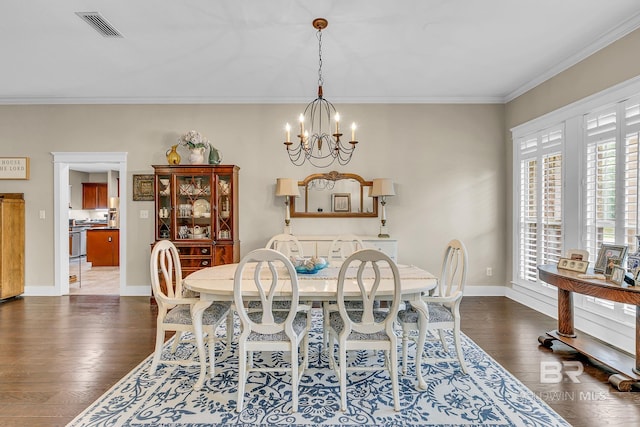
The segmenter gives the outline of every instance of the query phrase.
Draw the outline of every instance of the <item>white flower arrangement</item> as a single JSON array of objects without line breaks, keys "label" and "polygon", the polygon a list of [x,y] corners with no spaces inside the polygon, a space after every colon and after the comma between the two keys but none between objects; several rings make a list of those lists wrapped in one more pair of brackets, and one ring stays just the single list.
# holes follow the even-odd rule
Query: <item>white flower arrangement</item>
[{"label": "white flower arrangement", "polygon": [[191,130],[179,138],[178,142],[190,149],[199,148],[205,148],[209,146],[209,140],[201,135],[200,133],[194,130]]}]

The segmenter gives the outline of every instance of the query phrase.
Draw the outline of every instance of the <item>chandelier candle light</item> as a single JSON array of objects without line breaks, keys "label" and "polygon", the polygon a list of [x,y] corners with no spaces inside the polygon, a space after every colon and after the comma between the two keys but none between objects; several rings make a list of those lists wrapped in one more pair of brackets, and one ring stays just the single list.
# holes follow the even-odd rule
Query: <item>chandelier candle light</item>
[{"label": "chandelier candle light", "polygon": [[[294,165],[299,166],[308,160],[314,167],[327,167],[337,160],[339,164],[345,165],[349,162],[358,142],[355,137],[356,124],[352,122],[351,129],[351,139],[347,145],[340,140],[343,135],[340,130],[340,116],[333,105],[323,97],[322,58],[322,30],[327,27],[328,21],[323,18],[318,18],[313,21],[313,27],[317,29],[317,35],[319,46],[318,93],[317,98],[307,105],[304,111],[299,117],[300,132],[297,136],[300,141],[295,146],[291,140],[291,127],[288,122],[285,127],[286,135],[285,145],[290,159]],[[331,132],[331,119],[333,115],[335,126],[335,131],[332,135],[326,132]],[[305,129],[305,122],[309,123],[310,129]],[[328,130],[323,129],[323,124],[328,126]]]},{"label": "chandelier candle light", "polygon": [[300,196],[298,184],[296,180],[289,178],[277,178],[276,191],[276,196],[285,196],[285,223],[284,234],[291,234],[290,219],[290,214],[289,205],[290,197],[298,197]]}]

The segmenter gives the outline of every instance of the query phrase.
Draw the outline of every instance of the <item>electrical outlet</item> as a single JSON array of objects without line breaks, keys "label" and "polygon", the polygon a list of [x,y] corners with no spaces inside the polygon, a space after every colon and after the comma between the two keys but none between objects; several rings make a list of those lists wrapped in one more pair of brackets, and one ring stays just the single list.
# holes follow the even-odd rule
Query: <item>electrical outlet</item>
[{"label": "electrical outlet", "polygon": [[46,214],[45,210],[40,210],[39,213],[39,217],[40,219],[44,219],[46,218]]},{"label": "electrical outlet", "polygon": [[489,277],[493,275],[492,267],[487,267],[486,270],[486,276],[490,276]]},{"label": "electrical outlet", "polygon": [[141,210],[139,214],[139,217],[142,219],[148,219],[149,217],[149,211],[147,210]]}]

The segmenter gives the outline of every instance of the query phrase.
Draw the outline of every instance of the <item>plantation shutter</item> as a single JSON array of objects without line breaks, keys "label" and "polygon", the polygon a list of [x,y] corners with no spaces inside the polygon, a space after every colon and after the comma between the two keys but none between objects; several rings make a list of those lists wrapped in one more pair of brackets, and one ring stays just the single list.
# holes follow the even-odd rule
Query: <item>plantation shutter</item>
[{"label": "plantation shutter", "polygon": [[531,282],[537,282],[537,265],[555,263],[562,255],[563,245],[562,164],[563,128],[554,128],[520,140],[520,181],[519,194],[520,198],[519,215],[519,278]]}]

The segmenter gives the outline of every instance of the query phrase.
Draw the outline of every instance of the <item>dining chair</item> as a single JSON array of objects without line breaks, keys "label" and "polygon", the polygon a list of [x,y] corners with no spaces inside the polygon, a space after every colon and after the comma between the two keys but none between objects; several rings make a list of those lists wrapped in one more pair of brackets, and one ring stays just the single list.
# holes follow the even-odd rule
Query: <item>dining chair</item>
[{"label": "dining chair", "polygon": [[[350,255],[357,251],[365,248],[364,244],[359,236],[352,234],[342,234],[335,237],[329,248],[327,259],[329,265],[334,264],[340,265]],[[323,342],[327,352],[329,349],[329,312],[337,310],[337,305],[335,301],[323,301],[322,305],[323,311]],[[362,309],[362,305],[357,301],[346,301],[347,309]]]},{"label": "dining chair", "polygon": [[265,248],[273,249],[278,251],[284,254],[288,257],[294,256],[299,257],[304,257],[302,245],[294,235],[288,234],[277,234],[272,237],[265,246]]},{"label": "dining chair", "polygon": [[[338,311],[331,311],[329,332],[332,348],[329,354],[329,365],[336,373],[340,382],[341,411],[347,411],[347,371],[372,371],[385,370],[389,372],[393,395],[395,411],[400,411],[398,376],[397,338],[394,332],[394,325],[401,299],[401,286],[398,268],[391,258],[382,252],[374,249],[364,249],[351,254],[343,263],[339,271],[337,289],[337,300]],[[382,366],[358,364],[359,360],[355,359],[353,363],[347,365],[347,351],[374,350],[384,352],[384,361]],[[381,280],[393,280],[393,296],[385,295],[383,299],[390,300],[390,306],[386,309],[375,308]],[[359,296],[353,300],[362,303],[362,310],[348,310],[345,298],[345,288],[350,292],[359,291]],[[346,278],[347,270],[352,266],[357,268],[356,279]],[[335,357],[335,343],[338,348],[338,358]]]},{"label": "dining chair", "polygon": [[[445,330],[452,330],[456,354],[456,358],[430,358],[422,360],[429,362],[448,361],[459,361],[462,372],[466,374],[467,370],[461,345],[460,328],[461,317],[459,308],[462,300],[466,278],[468,260],[466,247],[461,241],[453,239],[449,242],[445,250],[440,277],[438,284],[436,295],[422,297],[428,308],[428,318],[425,326],[428,332],[437,331],[445,353],[449,354],[449,346],[446,339]],[[419,314],[414,308],[407,308],[398,312],[398,322],[402,328],[402,372],[406,375],[407,369],[408,341],[411,337],[412,331],[417,331],[419,327]],[[421,358],[425,349],[416,349],[416,358]]]},{"label": "dining chair", "polygon": [[[242,411],[246,384],[249,372],[288,372],[291,376],[292,398],[292,412],[298,412],[298,385],[308,363],[308,332],[311,327],[311,307],[298,303],[298,280],[294,266],[287,256],[275,250],[263,248],[254,250],[241,259],[234,276],[234,301],[241,324],[241,332],[238,339],[238,353],[239,363],[237,413]],[[276,351],[289,352],[291,356],[290,363],[263,366],[253,365],[253,353],[257,351]],[[284,293],[288,302],[288,309],[276,308],[275,304]],[[261,309],[248,308],[247,300],[259,300]],[[302,348],[302,360],[299,364],[299,347]]]},{"label": "dining chair", "polygon": [[[176,332],[170,351],[174,354],[181,343],[193,341],[192,337],[186,340],[187,333],[195,334],[192,322],[191,311],[192,306],[199,301],[199,298],[191,297],[185,297],[185,291],[182,285],[182,271],[178,252],[174,244],[168,240],[160,240],[153,247],[150,263],[150,270],[152,291],[158,307],[155,350],[150,370],[151,374],[154,374],[159,363],[189,366],[194,365],[200,366],[200,361],[162,359],[163,346],[166,332],[171,331]],[[215,349],[216,329],[229,312],[231,302],[214,302],[203,313],[203,331],[206,335],[209,353],[210,376],[214,376],[215,360]]]}]

